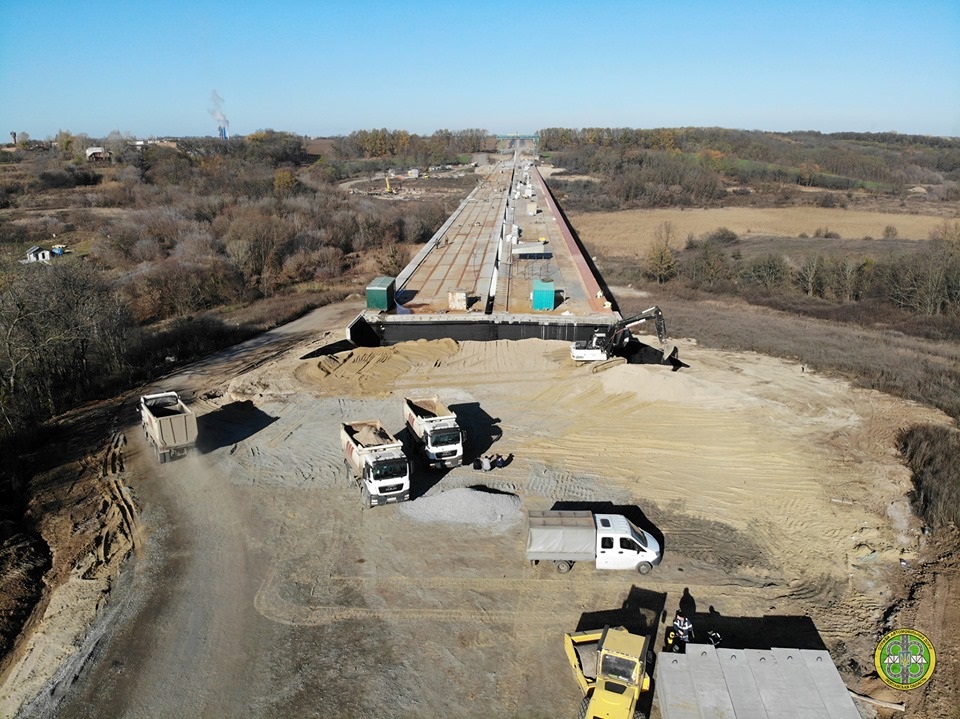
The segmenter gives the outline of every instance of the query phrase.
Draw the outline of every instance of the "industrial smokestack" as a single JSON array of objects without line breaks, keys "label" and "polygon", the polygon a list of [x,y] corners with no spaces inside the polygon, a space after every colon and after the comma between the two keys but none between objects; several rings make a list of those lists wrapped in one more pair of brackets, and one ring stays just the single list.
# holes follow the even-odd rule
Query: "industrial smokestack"
[{"label": "industrial smokestack", "polygon": [[221,109],[224,102],[215,89],[211,92],[211,102],[212,106],[208,111],[218,124],[218,135],[223,140],[228,140],[228,135],[229,121]]}]

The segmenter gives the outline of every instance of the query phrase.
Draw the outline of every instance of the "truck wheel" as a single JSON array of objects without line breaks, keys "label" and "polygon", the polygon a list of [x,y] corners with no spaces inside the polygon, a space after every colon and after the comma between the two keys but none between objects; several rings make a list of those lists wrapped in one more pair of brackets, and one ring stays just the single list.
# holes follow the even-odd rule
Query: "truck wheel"
[{"label": "truck wheel", "polygon": [[578,719],[586,719],[587,712],[589,705],[590,700],[589,696],[585,696],[582,700],[579,709],[578,715]]},{"label": "truck wheel", "polygon": [[648,562],[641,562],[637,567],[638,572],[643,575],[647,574],[652,570],[652,565]]},{"label": "truck wheel", "polygon": [[567,561],[558,561],[556,564],[557,572],[563,574],[568,573],[572,568],[572,563]]},{"label": "truck wheel", "polygon": [[633,715],[633,719],[647,719],[646,714],[640,710],[636,710]]}]

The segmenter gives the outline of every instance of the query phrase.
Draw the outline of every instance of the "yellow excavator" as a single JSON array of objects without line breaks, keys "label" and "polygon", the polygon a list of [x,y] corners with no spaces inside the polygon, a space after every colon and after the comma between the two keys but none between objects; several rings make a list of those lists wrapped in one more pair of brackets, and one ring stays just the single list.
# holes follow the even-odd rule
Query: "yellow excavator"
[{"label": "yellow excavator", "polygon": [[576,632],[564,634],[565,651],[576,680],[584,694],[579,713],[579,719],[645,719],[644,713],[636,708],[640,695],[650,690],[650,677],[646,670],[647,658],[650,647],[651,637],[633,634],[623,627],[606,627],[602,630]]},{"label": "yellow excavator", "polygon": [[397,190],[391,186],[390,179],[390,175],[385,175],[386,191],[387,194],[397,194]]}]

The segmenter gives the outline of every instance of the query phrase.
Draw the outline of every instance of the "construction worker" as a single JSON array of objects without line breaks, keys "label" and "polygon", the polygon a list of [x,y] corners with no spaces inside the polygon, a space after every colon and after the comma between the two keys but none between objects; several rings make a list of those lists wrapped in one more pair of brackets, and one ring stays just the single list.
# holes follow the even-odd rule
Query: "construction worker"
[{"label": "construction worker", "polygon": [[677,640],[686,644],[692,639],[692,635],[693,627],[692,622],[681,614],[680,610],[677,610],[673,623],[673,627],[676,633]]}]

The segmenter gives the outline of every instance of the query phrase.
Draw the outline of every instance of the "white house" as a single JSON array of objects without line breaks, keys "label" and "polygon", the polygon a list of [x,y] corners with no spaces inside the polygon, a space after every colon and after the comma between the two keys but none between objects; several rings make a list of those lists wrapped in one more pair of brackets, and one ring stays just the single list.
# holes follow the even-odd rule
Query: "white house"
[{"label": "white house", "polygon": [[38,246],[33,246],[26,252],[27,258],[22,263],[45,262],[49,262],[51,257],[51,251],[43,249]]}]

